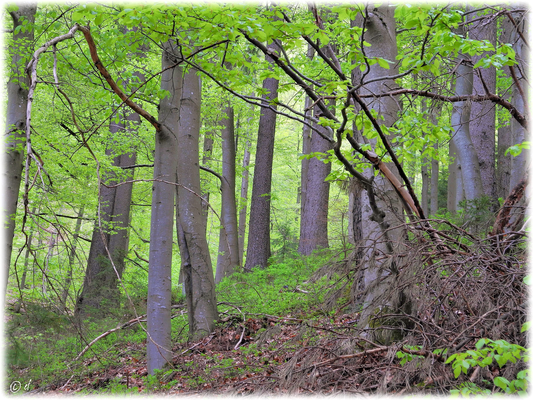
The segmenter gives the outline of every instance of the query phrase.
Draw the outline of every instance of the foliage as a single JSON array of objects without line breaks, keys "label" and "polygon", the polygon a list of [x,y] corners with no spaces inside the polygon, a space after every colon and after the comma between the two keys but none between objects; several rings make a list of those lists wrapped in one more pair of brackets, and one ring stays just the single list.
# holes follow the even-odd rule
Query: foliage
[{"label": "foliage", "polygon": [[295,256],[291,258],[285,257],[283,262],[271,264],[265,269],[256,268],[251,273],[243,272],[236,272],[231,276],[223,279],[217,287],[217,299],[222,302],[229,303],[242,308],[247,313],[262,313],[272,315],[281,315],[295,311],[303,312],[312,305],[322,302],[324,298],[323,288],[331,283],[327,278],[312,284],[306,282],[311,276],[324,262],[327,255],[322,256],[316,255],[304,257]]},{"label": "foliage", "polygon": [[[520,361],[527,363],[529,360],[529,350],[519,345],[509,343],[504,340],[494,340],[483,338],[476,343],[475,350],[467,350],[466,352],[454,354],[447,358],[446,364],[452,363],[452,368],[456,379],[462,374],[466,374],[471,367],[479,367],[484,368],[496,364],[501,369],[508,363],[516,363]],[[496,376],[493,380],[493,385],[507,394],[516,394],[525,395],[530,381],[529,372],[528,368],[517,373],[516,379],[510,381],[502,376]],[[451,393],[464,395],[473,394],[490,394],[494,390],[482,389],[471,383],[469,383],[457,389],[452,390]]]}]

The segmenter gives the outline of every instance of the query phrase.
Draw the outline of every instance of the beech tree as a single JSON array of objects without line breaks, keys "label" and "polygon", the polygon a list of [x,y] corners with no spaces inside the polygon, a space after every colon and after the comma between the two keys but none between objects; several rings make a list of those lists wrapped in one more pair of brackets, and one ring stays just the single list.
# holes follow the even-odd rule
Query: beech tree
[{"label": "beech tree", "polygon": [[189,68],[183,77],[183,93],[180,103],[178,125],[177,130],[178,134],[177,197],[177,213],[180,226],[178,232],[181,236],[180,242],[180,251],[184,268],[184,283],[187,301],[190,337],[195,338],[207,335],[213,331],[215,322],[218,316],[215,295],[215,287],[214,276],[203,223],[202,210],[202,199],[200,195],[199,144],[201,96],[199,77],[195,69]]},{"label": "beech tree", "polygon": [[[271,254],[270,243],[270,204],[272,173],[272,169],[276,123],[276,107],[275,102],[278,95],[279,80],[270,76],[263,80],[263,104],[272,106],[269,108],[262,108],[260,117],[254,168],[252,190],[248,239],[246,262],[244,268],[249,271],[256,267],[265,268]],[[268,45],[268,52],[276,52],[280,50],[277,43],[273,42]],[[272,63],[267,53],[266,58]]]},{"label": "beech tree", "polygon": [[4,254],[4,297],[8,282],[15,226],[15,219],[23,168],[23,159],[24,155],[23,148],[26,138],[27,108],[29,80],[25,72],[25,67],[33,50],[35,13],[38,5],[29,3],[10,6],[8,10],[13,22],[13,36],[9,45],[10,59],[9,80],[7,84],[7,97],[6,128],[4,136],[6,147],[5,174],[7,191],[6,200],[6,208],[4,212],[5,235]]},{"label": "beech tree", "polygon": [[235,146],[234,123],[234,111],[230,104],[227,104],[224,110],[225,117],[222,122],[222,160],[221,199],[221,222],[222,226],[220,230],[218,255],[215,278],[216,283],[220,282],[225,276],[230,276],[236,267],[240,265],[239,235],[237,221],[237,213],[235,191]]}]

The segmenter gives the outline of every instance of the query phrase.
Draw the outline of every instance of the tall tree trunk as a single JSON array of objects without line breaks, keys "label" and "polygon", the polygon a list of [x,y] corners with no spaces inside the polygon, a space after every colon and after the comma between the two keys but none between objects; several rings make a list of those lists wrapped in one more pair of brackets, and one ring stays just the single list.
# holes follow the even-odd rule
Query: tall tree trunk
[{"label": "tall tree trunk", "polygon": [[70,286],[72,282],[74,265],[77,253],[78,240],[81,229],[84,210],[84,206],[82,206],[78,213],[75,227],[74,232],[71,243],[72,243],[69,252],[67,277],[66,277],[62,295],[61,298],[62,307],[67,310],[67,300],[69,293]]},{"label": "tall tree trunk", "polygon": [[[276,114],[272,109],[261,108],[259,124],[252,191],[247,253],[245,270],[251,271],[255,267],[266,268],[271,252],[270,247],[270,204],[272,173],[276,120]],[[276,105],[272,101],[278,97],[279,80],[272,78],[265,78],[262,87],[268,94],[263,95],[263,104],[269,104],[276,110]],[[267,46],[273,52],[279,52],[279,47],[274,42]],[[269,56],[267,61],[272,62]]]},{"label": "tall tree trunk", "polygon": [[[109,241],[112,217],[116,193],[116,187],[108,187],[108,186],[117,184],[116,175],[113,171],[102,175],[102,180],[99,190],[99,208],[93,230],[91,242],[83,286],[81,293],[77,300],[76,311],[76,315],[82,318],[88,315],[93,314],[100,308],[103,299],[111,299],[111,282],[116,276],[108,256]],[[116,135],[121,129],[121,127],[112,122],[110,126],[110,131]],[[105,156],[112,157],[112,151],[107,148]],[[113,165],[119,159],[115,156]]]},{"label": "tall tree trunk", "polygon": [[448,171],[447,194],[447,211],[453,214],[457,212],[457,205],[456,201],[458,189],[457,186],[458,179],[458,175],[460,176],[458,169],[458,163],[459,163],[456,151],[456,147],[452,139],[449,143]]},{"label": "tall tree trunk", "polygon": [[[506,153],[509,147],[512,146],[513,137],[512,122],[510,121],[505,125],[501,123],[498,129],[497,152],[497,165],[496,194],[498,199],[506,199],[512,188],[510,187],[511,169],[511,154]],[[514,26],[509,18],[503,18],[501,22],[501,27],[499,41],[503,43],[512,43],[513,37]],[[503,88],[498,87],[499,91],[498,95],[506,98],[510,97],[512,103],[512,94],[507,87]],[[502,71],[512,83],[512,75],[509,67],[505,66]]]},{"label": "tall tree trunk", "polygon": [[[434,216],[437,214],[439,207],[438,201],[439,195],[439,160],[434,158],[431,161],[431,178],[430,201],[430,214]],[[435,143],[434,147],[438,155],[438,150],[439,146],[438,143]]]},{"label": "tall tree trunk", "polygon": [[184,280],[187,299],[190,338],[195,339],[206,335],[214,330],[215,321],[218,316],[215,295],[215,285],[210,255],[203,223],[199,165],[200,108],[201,102],[200,82],[196,70],[190,68],[183,78],[183,92],[180,104],[180,113],[178,127],[178,154],[177,177],[178,181],[177,192],[177,212],[184,239],[180,251],[185,269]]},{"label": "tall tree trunk", "polygon": [[[516,58],[518,65],[512,67],[517,81],[513,84],[512,103],[519,112],[523,114],[527,113],[528,109],[527,104],[528,88],[527,78],[524,74],[529,64],[528,49],[517,30],[514,30],[512,36]],[[529,167],[528,162],[530,151],[524,149],[519,155],[511,158],[511,169],[510,188],[516,187],[522,180],[526,173],[526,169]],[[512,140],[513,145],[520,144],[526,140],[527,132],[514,118],[511,120]],[[518,29],[527,38],[528,30],[527,19],[525,18],[518,24]]]},{"label": "tall tree trunk", "polygon": [[422,180],[421,203],[422,208],[425,216],[429,215],[428,209],[429,209],[429,178],[427,158],[424,157],[422,160],[422,166],[421,170]]},{"label": "tall tree trunk", "polygon": [[[4,229],[5,238],[4,247],[4,299],[7,287],[15,227],[15,218],[22,174],[26,125],[26,114],[28,98],[28,90],[29,80],[24,70],[29,57],[33,53],[34,39],[34,24],[37,5],[30,3],[18,4],[18,10],[10,12],[13,22],[13,42],[9,49],[11,57],[9,65],[10,69],[7,90],[6,126],[4,140],[6,147],[6,152],[4,176],[6,190],[5,194]],[[29,29],[16,29],[27,21]]]},{"label": "tall tree trunk", "polygon": [[[118,296],[117,282],[122,276],[125,266],[124,260],[128,249],[128,231],[133,183],[123,183],[133,179],[133,169],[126,168],[136,164],[136,154],[134,150],[127,153],[113,157],[113,166],[125,168],[124,174],[120,180],[121,184],[115,187],[107,187],[119,183],[117,175],[113,172],[106,174],[100,187],[100,209],[94,227],[82,292],[77,301],[76,313],[81,316],[88,311],[87,307],[94,309],[100,309],[102,300],[116,300]],[[139,115],[135,113],[129,113],[127,117],[121,116],[121,123],[110,123],[110,132],[119,136],[128,136],[132,131],[137,129],[140,119]],[[111,158],[113,152],[108,149],[105,154]]]},{"label": "tall tree trunk", "polygon": [[[300,236],[298,252],[303,255],[309,255],[315,250],[329,247],[328,238],[328,224],[329,192],[329,182],[325,180],[331,170],[331,163],[325,163],[315,157],[310,159],[307,167],[304,199],[302,203],[302,211],[300,223]],[[312,132],[309,147],[310,153],[325,153],[332,148],[331,143],[324,139],[317,132]],[[321,130],[324,135],[328,135],[327,129],[314,123],[314,128]],[[315,118],[319,109],[315,107]]]},{"label": "tall tree trunk", "polygon": [[[210,129],[204,133],[203,149],[202,166],[206,167],[210,167],[210,162],[212,158],[212,153],[214,141],[213,137],[214,131]],[[204,189],[207,183],[207,179],[201,179],[202,193],[202,211],[204,220],[204,224],[207,235],[207,224],[209,213],[209,206],[208,206],[210,195],[209,191]],[[214,125],[217,125],[216,121]]]},{"label": "tall tree trunk", "polygon": [[161,131],[156,132],[154,163],[154,180],[152,192],[148,286],[147,313],[147,370],[152,375],[155,369],[160,369],[172,359],[171,344],[171,276],[174,203],[175,187],[170,183],[162,182],[175,182],[177,159],[177,138],[180,104],[182,92],[182,70],[180,66],[175,66],[178,59],[176,55],[176,45],[169,41],[164,46],[162,60],[161,89],[169,92],[170,96],[161,100],[159,110],[159,121],[162,127]]},{"label": "tall tree trunk", "polygon": [[[307,190],[307,184],[309,165],[309,159],[304,157],[301,161],[301,178],[299,198],[300,208],[300,216],[303,215],[303,211]],[[302,155],[310,154],[311,142],[311,129],[308,125],[303,125],[302,134]],[[306,95],[305,102],[305,113],[306,117],[312,115],[312,102],[310,98]],[[300,231],[300,237],[302,236],[302,232]],[[300,230],[303,228],[300,225]],[[306,121],[310,123],[312,121]]]},{"label": "tall tree trunk", "polygon": [[[310,160],[307,158],[301,159],[301,180],[299,197],[300,209],[300,216],[303,215],[303,209],[305,202],[305,198],[307,190],[308,169]],[[302,132],[302,154],[305,155],[310,154],[312,132],[310,127],[307,125],[303,125]],[[308,119],[313,113],[311,97],[306,96],[304,106],[304,114],[306,118],[306,122],[311,123]],[[307,57],[311,61],[315,52],[312,46],[308,44]],[[300,237],[302,236],[302,232],[300,230]]]},{"label": "tall tree trunk", "polygon": [[[389,254],[401,247],[403,242],[403,232],[401,228],[397,228],[403,221],[403,206],[394,189],[387,179],[380,174],[375,177],[373,184],[373,192],[363,191],[361,200],[362,208],[361,212],[362,222],[363,241],[365,248],[362,261],[364,268],[363,283],[366,290],[363,301],[363,310],[361,316],[361,326],[367,327],[377,309],[387,308],[392,309],[398,308],[399,304],[392,304],[388,296],[392,289],[390,285],[394,282],[395,266],[375,260],[378,254]],[[396,32],[396,22],[394,18],[394,8],[387,6],[369,6],[365,26],[365,40],[372,45],[365,50],[367,57],[381,57],[387,60],[395,60],[397,55]],[[395,123],[399,109],[396,99],[389,97],[381,97],[368,100],[367,105],[384,118],[384,125],[390,127]],[[391,90],[395,85],[392,80],[381,80],[362,86],[361,93],[382,93]],[[388,70],[373,64],[364,79],[368,80],[398,74],[398,67],[393,65]],[[392,163],[388,168],[399,178],[397,169]],[[369,168],[364,172],[368,178],[373,176],[373,168]],[[369,143],[375,147],[375,138]],[[383,340],[388,341],[384,336]]]},{"label": "tall tree trunk", "polygon": [[244,258],[244,242],[246,231],[247,204],[248,194],[249,174],[250,152],[251,144],[249,140],[246,140],[244,151],[242,166],[243,166],[243,171],[241,181],[241,191],[240,198],[239,219],[239,264],[242,265]]},{"label": "tall tree trunk", "polygon": [[[473,200],[483,196],[483,190],[478,157],[471,138],[470,131],[471,102],[466,101],[454,103],[451,119],[451,124],[454,131],[452,139],[455,145],[460,164],[463,188],[466,200]],[[456,80],[455,93],[457,96],[472,95],[473,85],[473,74],[471,60],[461,56],[459,58],[459,64],[456,68]]]},{"label": "tall tree trunk", "polygon": [[[495,161],[496,109],[494,104],[489,101],[484,102],[473,102],[471,108],[471,113],[470,128],[472,140],[478,159],[480,172],[484,194],[490,198],[493,206],[497,206],[496,188]],[[491,94],[496,92],[496,70],[494,66],[488,69],[477,69],[473,75],[473,95],[486,95],[485,86]],[[496,44],[496,20],[490,21],[478,22],[471,26],[469,31],[471,40],[487,40],[495,46]],[[481,55],[472,57],[472,61],[475,65],[481,58],[490,56],[489,52]]]},{"label": "tall tree trunk", "polygon": [[222,199],[221,210],[222,228],[220,229],[218,255],[215,280],[215,284],[219,282],[225,277],[231,275],[239,264],[239,247],[238,236],[237,213],[235,193],[235,146],[234,123],[234,111],[232,105],[228,104],[224,111],[226,117],[222,122],[223,127],[222,132],[222,161],[223,165],[222,170],[221,195]]}]

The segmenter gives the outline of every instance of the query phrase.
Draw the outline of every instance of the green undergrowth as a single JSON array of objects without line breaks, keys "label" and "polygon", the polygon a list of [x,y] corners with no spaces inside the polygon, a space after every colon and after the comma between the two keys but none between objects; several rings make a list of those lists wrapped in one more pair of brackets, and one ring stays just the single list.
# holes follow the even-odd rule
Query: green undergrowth
[{"label": "green undergrowth", "polygon": [[[141,329],[137,328],[119,330],[110,334],[93,345],[79,361],[74,361],[79,353],[95,338],[107,331],[117,327],[118,323],[115,318],[85,321],[80,328],[71,317],[52,318],[53,313],[44,307],[29,305],[27,314],[13,314],[10,320],[5,326],[5,336],[8,343],[6,347],[7,377],[8,385],[13,382],[19,382],[27,388],[20,392],[25,392],[37,387],[64,384],[72,376],[74,381],[86,379],[90,379],[94,372],[110,368],[119,364],[124,352],[124,345],[130,345],[134,343],[140,343],[146,339],[146,335]],[[130,356],[142,358],[143,354],[127,354]],[[37,325],[33,321],[41,321]]]},{"label": "green undergrowth", "polygon": [[[36,301],[26,302],[23,314],[12,313],[5,327],[8,383],[18,381],[24,386],[29,383],[26,391],[51,385],[50,390],[60,388],[70,377],[72,383],[92,381],[103,370],[110,370],[130,360],[144,360],[146,333],[138,324],[130,328],[117,330],[97,342],[76,362],[76,357],[90,342],[102,334],[123,324],[143,312],[145,293],[129,293],[137,312],[133,314],[131,304],[126,300],[105,318],[84,320],[79,326],[73,318],[62,314],[52,307],[46,307]],[[221,317],[229,313],[240,315],[264,314],[281,316],[306,314],[323,301],[328,288],[335,284],[332,279],[324,277],[309,283],[311,277],[320,267],[329,262],[330,252],[323,252],[307,257],[285,255],[278,263],[274,258],[266,269],[255,269],[251,272],[237,272],[217,285],[217,298]],[[186,308],[185,299],[176,288],[173,292],[173,303],[183,307],[174,311],[172,322],[172,340],[177,344],[188,340],[188,317],[179,311]]]},{"label": "green undergrowth", "polygon": [[217,288],[217,301],[222,303],[218,310],[231,310],[232,306],[237,307],[244,313],[251,314],[283,315],[295,312],[301,313],[313,306],[322,303],[326,294],[326,288],[331,286],[333,281],[324,277],[312,283],[308,282],[315,271],[328,262],[330,256],[325,252],[306,257],[297,256],[292,258],[285,258],[281,263],[274,263],[263,269],[257,268],[249,272],[237,272],[221,281]]}]

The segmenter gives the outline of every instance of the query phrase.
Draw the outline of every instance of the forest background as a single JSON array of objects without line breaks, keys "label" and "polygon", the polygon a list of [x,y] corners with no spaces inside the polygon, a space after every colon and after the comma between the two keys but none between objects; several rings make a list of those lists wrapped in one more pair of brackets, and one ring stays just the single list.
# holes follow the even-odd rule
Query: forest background
[{"label": "forest background", "polygon": [[[9,377],[26,376],[39,388],[84,382],[84,371],[61,383],[31,374],[36,365],[53,364],[52,378],[66,369],[87,369],[87,357],[108,368],[120,357],[109,349],[120,343],[136,343],[148,377],[177,362],[175,344],[217,339],[222,349],[221,324],[239,332],[230,347],[236,350],[268,330],[268,325],[254,330],[245,313],[281,316],[298,311],[297,320],[321,316],[348,329],[341,321],[358,321],[349,340],[367,342],[362,351],[389,351],[401,342],[395,362],[420,362],[411,352],[428,359],[491,347],[474,339],[505,341],[516,358],[475,364],[462,360],[455,378],[470,368],[493,372],[475,385],[434,383],[441,372],[428,373],[437,389],[523,391],[526,380],[516,374],[525,358],[525,227],[528,148],[528,9],[514,4],[452,5],[262,5],[250,4],[130,6],[124,4],[48,5],[8,5],[4,14],[7,155],[4,175],[6,222],[3,241]],[[389,384],[389,391],[401,391],[404,374],[393,379],[378,372],[372,379]],[[294,349],[293,362],[317,363],[318,354],[303,356]],[[335,339],[335,355],[347,353],[345,337]],[[114,377],[115,387],[131,384],[123,375]],[[496,379],[492,364],[498,366],[508,383]],[[375,391],[374,380],[358,384]],[[329,390],[333,381],[312,384]],[[294,389],[296,375],[284,377]],[[177,388],[171,378],[160,387]],[[133,327],[131,335],[114,333]],[[54,342],[67,349],[59,352]]]}]

